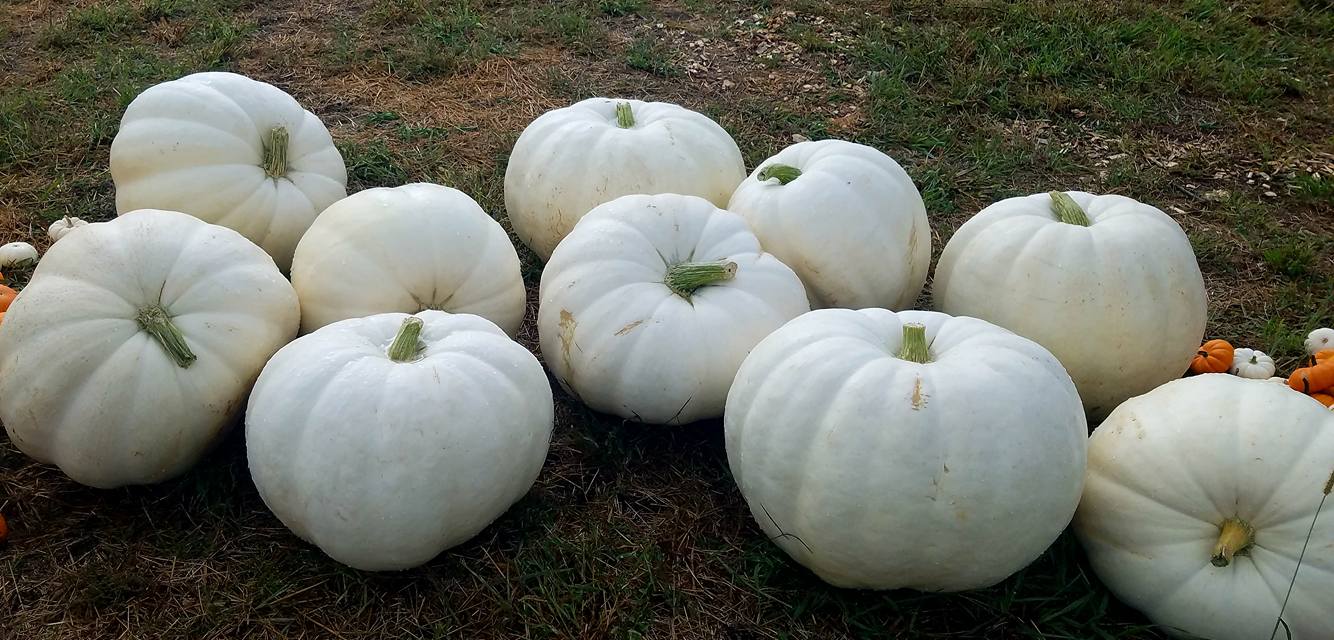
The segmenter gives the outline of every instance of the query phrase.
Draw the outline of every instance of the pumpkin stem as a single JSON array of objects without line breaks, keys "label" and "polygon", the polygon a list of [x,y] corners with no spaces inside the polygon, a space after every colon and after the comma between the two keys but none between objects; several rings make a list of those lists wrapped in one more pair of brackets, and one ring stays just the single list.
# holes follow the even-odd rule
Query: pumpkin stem
[{"label": "pumpkin stem", "polygon": [[141,328],[152,336],[162,347],[176,364],[182,368],[188,368],[197,358],[186,342],[182,333],[162,307],[154,305],[140,309],[136,319]]},{"label": "pumpkin stem", "polygon": [[912,323],[903,325],[903,334],[901,347],[897,355],[898,358],[912,362],[923,364],[930,362],[929,351],[926,336],[926,327],[921,324]]},{"label": "pumpkin stem", "polygon": [[1210,562],[1217,567],[1225,567],[1230,565],[1234,556],[1238,554],[1245,555],[1249,547],[1255,543],[1254,529],[1246,522],[1237,518],[1230,518],[1225,521],[1220,528],[1220,535],[1214,547]]},{"label": "pumpkin stem", "polygon": [[781,184],[785,185],[791,182],[800,176],[802,172],[798,169],[789,165],[779,164],[772,164],[761,170],[757,177],[762,182],[774,178],[778,179]]},{"label": "pumpkin stem", "polygon": [[268,177],[277,178],[285,176],[288,171],[287,158],[289,135],[285,127],[279,126],[271,129],[268,141],[263,146],[263,167]]},{"label": "pumpkin stem", "polygon": [[702,287],[733,279],[737,271],[738,266],[735,262],[727,261],[692,263],[688,262],[675,264],[668,268],[665,278],[664,284],[675,293],[688,300],[696,290]]},{"label": "pumpkin stem", "polygon": [[615,110],[617,119],[617,123],[620,128],[632,128],[635,124],[635,120],[631,106],[628,102],[621,102],[616,105]]},{"label": "pumpkin stem", "polygon": [[1064,223],[1088,227],[1091,223],[1087,215],[1067,193],[1053,190],[1049,195],[1052,201],[1053,212],[1058,220]]},{"label": "pumpkin stem", "polygon": [[410,362],[417,359],[423,347],[420,341],[420,334],[424,324],[420,318],[411,316],[405,319],[389,348],[387,354],[390,359],[396,362]]}]

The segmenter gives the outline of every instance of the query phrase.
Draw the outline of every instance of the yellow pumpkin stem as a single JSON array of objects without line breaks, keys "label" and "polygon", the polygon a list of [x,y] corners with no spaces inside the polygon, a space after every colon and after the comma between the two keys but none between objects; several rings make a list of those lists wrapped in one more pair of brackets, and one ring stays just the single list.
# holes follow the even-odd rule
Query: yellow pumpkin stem
[{"label": "yellow pumpkin stem", "polygon": [[417,359],[423,347],[420,341],[420,334],[424,324],[422,320],[413,315],[405,319],[389,348],[387,354],[390,359],[396,362],[410,362]]},{"label": "yellow pumpkin stem", "polygon": [[155,339],[167,353],[170,358],[181,368],[187,368],[193,364],[197,358],[186,342],[182,333],[172,320],[169,314],[160,306],[150,306],[140,310],[136,319],[141,328]]},{"label": "yellow pumpkin stem", "polygon": [[1059,191],[1050,191],[1049,195],[1052,201],[1053,212],[1057,219],[1064,223],[1082,226],[1090,226],[1091,222],[1083,210],[1067,193]]},{"label": "yellow pumpkin stem", "polygon": [[676,294],[689,300],[695,291],[702,287],[733,279],[739,266],[734,262],[726,261],[691,263],[680,263],[673,265],[668,269],[663,283]]},{"label": "yellow pumpkin stem", "polygon": [[268,177],[277,178],[285,176],[288,171],[287,157],[289,138],[287,128],[279,126],[271,129],[269,139],[263,146],[263,167]]},{"label": "yellow pumpkin stem", "polygon": [[617,123],[620,128],[632,128],[635,124],[635,120],[631,106],[628,102],[621,102],[616,105],[615,110],[617,119]]},{"label": "yellow pumpkin stem", "polygon": [[1240,518],[1230,518],[1224,522],[1220,528],[1220,535],[1214,547],[1211,562],[1215,567],[1225,567],[1230,565],[1234,556],[1240,554],[1244,555],[1255,542],[1254,528]]},{"label": "yellow pumpkin stem", "polygon": [[789,165],[779,164],[772,164],[761,170],[757,177],[762,182],[774,178],[778,179],[781,184],[786,185],[799,177],[802,172],[798,169]]},{"label": "yellow pumpkin stem", "polygon": [[930,359],[925,326],[921,324],[910,323],[903,325],[902,343],[897,358],[921,364],[929,363]]}]

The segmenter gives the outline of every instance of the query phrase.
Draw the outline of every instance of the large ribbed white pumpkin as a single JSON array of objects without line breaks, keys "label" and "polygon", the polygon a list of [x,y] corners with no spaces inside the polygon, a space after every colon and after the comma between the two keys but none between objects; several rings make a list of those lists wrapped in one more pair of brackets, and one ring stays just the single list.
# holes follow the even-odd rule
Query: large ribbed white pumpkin
[{"label": "large ribbed white pumpkin", "polygon": [[300,317],[296,294],[266,253],[237,233],[178,212],[143,210],[128,213],[111,222],[85,225],[52,246],[5,317],[0,336],[0,419],[17,447],[38,461],[55,464],[77,482],[101,488],[159,482],[184,472],[217,440],[242,408],[248,391],[267,359],[295,335]]},{"label": "large ribbed white pumpkin", "polygon": [[541,348],[547,366],[566,389],[597,410],[648,423],[681,424],[720,415],[735,372],[749,350],[778,326],[809,309],[804,289],[795,272],[764,251],[739,215],[717,208],[703,198],[671,194],[625,196],[593,209],[558,247],[542,274],[538,323]]},{"label": "large ribbed white pumpkin", "polygon": [[232,73],[207,71],[156,85],[136,97],[127,108],[110,151],[110,169],[116,188],[116,205],[119,213],[145,208],[176,210],[234,229],[266,250],[286,272],[298,240],[321,211],[346,195],[346,167],[327,130],[317,116],[302,108],[293,97],[274,86]]},{"label": "large ribbed white pumpkin", "polygon": [[464,192],[435,184],[419,183],[393,188],[377,188],[361,191],[331,205],[315,222],[297,246],[290,276],[302,304],[302,332],[309,332],[335,321],[393,311],[409,313],[430,309],[481,315],[514,336],[523,320],[526,296],[517,254],[504,229]]},{"label": "large ribbed white pumpkin", "polygon": [[858,308],[875,307],[902,309],[915,303],[926,279],[931,253],[931,233],[922,199],[908,174],[890,157],[869,146],[838,140],[798,142],[763,162],[735,191],[727,208],[745,217],[764,247],[797,272],[805,284],[813,306]]},{"label": "large ribbed white pumpkin", "polygon": [[740,150],[724,129],[704,115],[670,103],[592,98],[542,114],[523,131],[511,153],[505,177],[505,201],[509,218],[517,236],[542,259],[548,259],[556,246],[582,216],[598,205],[624,195],[671,193],[701,196],[722,208],[746,174]]},{"label": "large ribbed white pumpkin", "polygon": [[1096,573],[1118,598],[1144,612],[1151,620],[1181,634],[1216,640],[1269,639],[1309,531],[1312,535],[1283,618],[1291,637],[1281,628],[1276,637],[1297,640],[1327,640],[1334,631],[1334,503],[1329,500],[1312,533],[1313,517],[1334,471],[1334,416],[1317,402],[1282,385],[1224,374],[1208,374],[1174,381],[1121,404],[1093,433],[1089,446],[1088,476],[1074,527]]},{"label": "large ribbed white pumpkin", "polygon": [[1189,241],[1177,223],[1162,211],[1124,196],[1057,192],[1007,199],[987,207],[959,228],[944,248],[933,281],[933,297],[936,308],[947,313],[983,318],[1039,342],[1058,358],[1073,378],[1088,412],[1097,420],[1123,401],[1183,375],[1202,340],[1207,316],[1205,286]]},{"label": "large ribbed white pumpkin", "polygon": [[414,316],[392,313],[336,322],[292,342],[274,356],[258,379],[246,413],[247,454],[252,477],[266,505],[295,533],[342,563],[364,570],[398,570],[423,564],[444,550],[470,539],[526,494],[544,464],[553,422],[553,400],[547,377],[536,358],[490,322],[478,316],[426,310]]},{"label": "large ribbed white pumpkin", "polygon": [[1085,469],[1087,430],[1084,413],[1071,380],[1052,355],[1036,343],[981,320],[920,311],[826,309],[810,312],[784,325],[756,346],[739,370],[727,400],[724,421],[728,464],[764,535],[830,584],[843,587],[953,591],[984,587],[1000,581],[1034,561],[1065,529],[1078,503]]}]

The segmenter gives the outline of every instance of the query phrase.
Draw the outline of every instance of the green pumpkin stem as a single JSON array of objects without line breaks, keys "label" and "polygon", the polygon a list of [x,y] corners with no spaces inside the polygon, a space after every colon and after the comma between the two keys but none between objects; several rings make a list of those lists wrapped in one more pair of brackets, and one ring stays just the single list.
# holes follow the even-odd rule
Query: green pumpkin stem
[{"label": "green pumpkin stem", "polygon": [[786,185],[799,177],[802,172],[798,169],[789,165],[780,164],[776,164],[767,165],[757,176],[760,181],[766,181],[772,178],[778,179],[781,184]]},{"label": "green pumpkin stem", "polygon": [[696,290],[702,287],[733,279],[737,271],[738,266],[735,262],[725,261],[716,262],[688,263],[680,263],[673,265],[668,269],[665,277],[664,284],[675,293],[688,300]]},{"label": "green pumpkin stem", "polygon": [[902,343],[897,358],[921,364],[929,363],[930,359],[925,326],[921,324],[911,323],[903,325]]},{"label": "green pumpkin stem", "polygon": [[263,167],[268,177],[273,178],[284,177],[288,171],[287,157],[289,138],[289,133],[285,127],[280,126],[271,128],[268,140],[263,146]]},{"label": "green pumpkin stem", "polygon": [[1235,555],[1247,553],[1247,549],[1255,543],[1254,527],[1239,518],[1229,518],[1220,526],[1220,534],[1212,552],[1211,563],[1217,567],[1225,567],[1230,565]]},{"label": "green pumpkin stem", "polygon": [[424,324],[422,320],[414,316],[410,316],[404,320],[387,352],[388,357],[395,362],[410,362],[416,360],[423,349],[420,339],[420,335]]},{"label": "green pumpkin stem", "polygon": [[169,314],[159,305],[142,308],[137,315],[136,320],[140,327],[157,341],[175,363],[182,368],[187,368],[196,361],[197,357],[188,346],[181,331],[173,322]]},{"label": "green pumpkin stem", "polygon": [[1064,223],[1088,227],[1091,223],[1087,215],[1073,199],[1066,192],[1053,191],[1048,193],[1051,199],[1053,212],[1057,219]]},{"label": "green pumpkin stem", "polygon": [[616,105],[615,110],[617,119],[617,123],[620,128],[632,128],[635,124],[635,120],[630,103],[626,102],[621,102]]}]

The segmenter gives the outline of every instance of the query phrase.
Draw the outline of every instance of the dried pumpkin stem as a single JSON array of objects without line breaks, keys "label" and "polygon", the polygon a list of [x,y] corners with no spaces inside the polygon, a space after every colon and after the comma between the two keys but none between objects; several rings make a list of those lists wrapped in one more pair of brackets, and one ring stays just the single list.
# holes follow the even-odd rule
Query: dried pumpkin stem
[{"label": "dried pumpkin stem", "polygon": [[733,279],[739,266],[734,262],[726,261],[717,262],[689,263],[678,263],[668,268],[665,278],[664,284],[675,293],[688,300],[696,290],[702,287]]},{"label": "dried pumpkin stem", "polygon": [[268,139],[263,146],[263,167],[268,177],[277,178],[285,176],[288,171],[287,157],[289,138],[289,134],[286,128],[279,126],[271,129]]},{"label": "dried pumpkin stem", "polygon": [[1224,521],[1220,528],[1220,534],[1212,552],[1211,563],[1217,567],[1225,567],[1230,565],[1234,556],[1238,554],[1245,554],[1250,546],[1254,544],[1255,538],[1253,526],[1238,518],[1231,518]]},{"label": "dried pumpkin stem", "polygon": [[162,347],[173,361],[181,368],[188,368],[197,358],[186,342],[182,333],[172,320],[169,314],[160,306],[154,305],[139,310],[136,320],[140,327],[154,338]]},{"label": "dried pumpkin stem", "polygon": [[929,351],[926,336],[926,329],[924,325],[915,323],[903,324],[902,344],[896,357],[915,363],[924,364],[930,362]]},{"label": "dried pumpkin stem", "polygon": [[419,317],[408,317],[404,321],[389,348],[387,354],[390,359],[396,362],[410,362],[417,359],[423,348],[420,340],[420,336],[424,323]]},{"label": "dried pumpkin stem", "polygon": [[1091,223],[1087,215],[1073,199],[1066,192],[1053,191],[1048,193],[1052,201],[1053,212],[1057,219],[1064,223],[1088,227]]},{"label": "dried pumpkin stem", "polygon": [[617,119],[617,123],[620,128],[632,128],[635,124],[635,120],[630,103],[626,102],[621,102],[616,105],[615,110]]},{"label": "dried pumpkin stem", "polygon": [[774,178],[778,179],[781,184],[786,185],[799,177],[802,173],[800,170],[789,165],[779,164],[771,164],[762,169],[757,177],[761,182]]}]

